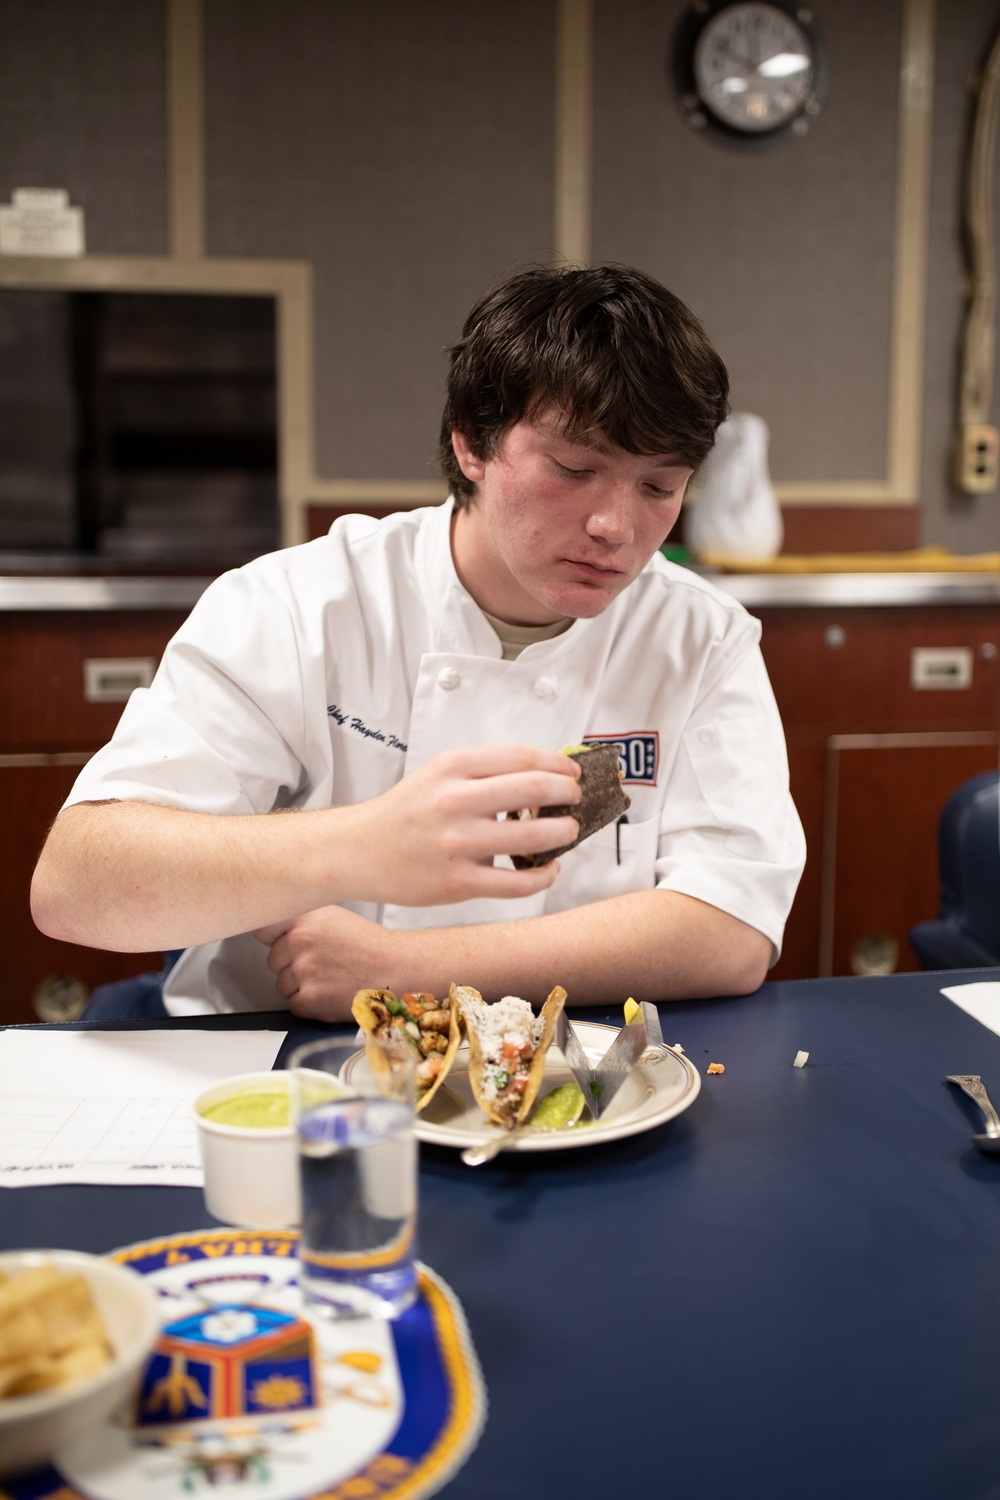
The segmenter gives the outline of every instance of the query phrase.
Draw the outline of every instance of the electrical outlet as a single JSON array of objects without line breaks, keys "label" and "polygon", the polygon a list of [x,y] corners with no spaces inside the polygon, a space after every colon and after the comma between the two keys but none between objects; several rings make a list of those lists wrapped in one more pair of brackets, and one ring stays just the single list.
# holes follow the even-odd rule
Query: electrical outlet
[{"label": "electrical outlet", "polygon": [[917,690],[959,690],[971,687],[973,674],[973,654],[971,649],[966,647],[936,648],[918,648],[911,649],[910,660],[910,686]]},{"label": "electrical outlet", "polygon": [[1000,430],[995,426],[983,424],[966,424],[960,428],[956,448],[956,481],[962,492],[974,494],[996,491],[1000,478]]}]

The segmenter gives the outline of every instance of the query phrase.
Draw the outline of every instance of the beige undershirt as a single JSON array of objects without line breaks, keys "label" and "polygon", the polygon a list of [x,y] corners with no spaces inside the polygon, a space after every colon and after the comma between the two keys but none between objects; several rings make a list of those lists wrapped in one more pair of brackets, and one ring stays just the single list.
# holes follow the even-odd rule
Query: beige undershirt
[{"label": "beige undershirt", "polygon": [[503,650],[502,659],[506,661],[516,660],[520,653],[528,646],[536,642],[551,639],[565,632],[574,622],[573,618],[566,618],[546,625],[517,625],[498,619],[483,609],[482,613],[501,641]]}]

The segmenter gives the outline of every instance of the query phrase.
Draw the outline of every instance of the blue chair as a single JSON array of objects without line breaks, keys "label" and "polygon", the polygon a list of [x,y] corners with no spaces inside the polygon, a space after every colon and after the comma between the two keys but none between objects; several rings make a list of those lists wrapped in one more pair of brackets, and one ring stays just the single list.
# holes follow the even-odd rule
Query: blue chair
[{"label": "blue chair", "polygon": [[164,963],[161,971],[149,972],[96,987],[79,1019],[87,1021],[115,1021],[135,1019],[164,1018],[167,1014],[162,994],[164,980],[184,950],[171,950],[164,954]]},{"label": "blue chair", "polygon": [[938,920],[919,923],[909,932],[909,942],[923,970],[1000,966],[1000,772],[986,772],[966,782],[948,799],[940,818],[938,839],[941,892]]}]

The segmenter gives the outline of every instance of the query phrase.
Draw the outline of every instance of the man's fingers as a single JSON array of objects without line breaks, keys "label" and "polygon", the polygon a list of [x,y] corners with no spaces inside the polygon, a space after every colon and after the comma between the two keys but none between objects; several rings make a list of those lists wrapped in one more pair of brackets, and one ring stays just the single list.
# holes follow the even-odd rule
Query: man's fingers
[{"label": "man's fingers", "polygon": [[462,797],[467,797],[470,811],[487,815],[529,808],[563,806],[574,806],[580,801],[581,793],[578,782],[552,773],[538,770],[524,773],[498,776],[486,779],[467,782]]},{"label": "man's fingers", "polygon": [[283,998],[289,1000],[299,991],[299,985],[292,966],[288,964],[278,972],[276,980],[276,988]]},{"label": "man's fingers", "polygon": [[292,963],[291,945],[283,933],[272,945],[266,959],[267,967],[277,976]]},{"label": "man's fingers", "polygon": [[443,768],[462,778],[478,779],[538,771],[559,776],[565,779],[578,780],[580,773],[579,764],[560,752],[520,745],[492,745],[448,751],[436,759]]},{"label": "man's fingers", "polygon": [[476,894],[478,898],[493,899],[516,899],[531,896],[548,889],[553,884],[560,870],[559,862],[554,860],[536,868],[520,871],[503,867],[484,866],[482,874],[483,886]]},{"label": "man's fingers", "polygon": [[508,818],[496,824],[496,833],[490,842],[496,845],[489,851],[494,854],[532,854],[573,844],[579,836],[580,826],[576,819],[568,817],[521,818]]},{"label": "man's fingers", "polygon": [[259,928],[253,931],[252,935],[256,940],[269,947],[292,927],[292,920],[287,920]]}]

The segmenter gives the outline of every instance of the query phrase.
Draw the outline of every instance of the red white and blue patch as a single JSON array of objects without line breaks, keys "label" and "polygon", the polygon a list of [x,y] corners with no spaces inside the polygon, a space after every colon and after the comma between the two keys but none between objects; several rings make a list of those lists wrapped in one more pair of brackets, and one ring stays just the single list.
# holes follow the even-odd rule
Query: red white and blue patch
[{"label": "red white and blue patch", "polygon": [[658,772],[659,756],[659,735],[657,731],[637,731],[619,735],[599,734],[589,734],[582,736],[585,744],[606,744],[615,746],[619,755],[619,765],[625,785],[655,786]]}]

